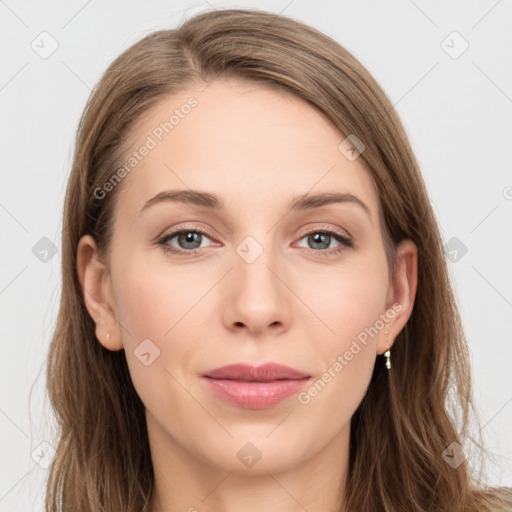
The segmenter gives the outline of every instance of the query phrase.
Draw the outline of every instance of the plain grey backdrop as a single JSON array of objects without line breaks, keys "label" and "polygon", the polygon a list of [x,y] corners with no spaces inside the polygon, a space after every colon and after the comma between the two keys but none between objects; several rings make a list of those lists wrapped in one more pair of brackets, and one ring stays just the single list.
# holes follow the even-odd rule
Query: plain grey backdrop
[{"label": "plain grey backdrop", "polygon": [[1,449],[0,512],[43,511],[43,492],[51,448],[53,419],[45,393],[45,360],[57,312],[60,290],[60,250],[64,191],[70,167],[77,124],[89,93],[106,67],[123,50],[153,30],[172,27],[197,12],[227,7],[260,8],[299,19],[330,35],[349,50],[367,67],[394,102],[416,153],[443,233],[448,263],[470,345],[476,401],[482,418],[482,435],[493,456],[484,472],[490,484],[512,484],[512,368],[512,221],[512,4],[511,0],[457,1],[398,0],[393,2],[293,0],[252,2],[176,1],[163,0],[125,1],[74,0],[66,2],[0,0],[2,60],[0,65],[1,145],[2,167],[0,197],[1,249],[0,300],[1,304],[0,413]]}]

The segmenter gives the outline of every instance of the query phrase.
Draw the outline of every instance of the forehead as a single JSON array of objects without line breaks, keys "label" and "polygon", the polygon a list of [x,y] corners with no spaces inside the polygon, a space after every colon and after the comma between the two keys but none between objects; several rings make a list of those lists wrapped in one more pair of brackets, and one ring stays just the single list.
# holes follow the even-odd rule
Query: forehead
[{"label": "forehead", "polygon": [[225,198],[228,204],[263,210],[284,206],[292,197],[309,192],[349,192],[362,198],[371,210],[373,219],[378,219],[378,195],[363,158],[349,159],[339,146],[347,138],[321,112],[296,96],[262,85],[236,79],[223,79],[212,83],[193,86],[162,100],[146,112],[135,125],[130,135],[126,161],[131,157],[133,166],[123,180],[118,209],[122,209],[124,216],[139,210],[148,199],[167,189],[198,189],[208,191]]}]

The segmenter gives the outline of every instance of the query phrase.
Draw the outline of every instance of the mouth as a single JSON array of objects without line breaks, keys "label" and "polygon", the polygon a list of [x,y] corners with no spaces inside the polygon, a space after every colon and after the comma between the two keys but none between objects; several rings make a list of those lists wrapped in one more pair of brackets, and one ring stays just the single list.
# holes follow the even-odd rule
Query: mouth
[{"label": "mouth", "polygon": [[225,366],[208,372],[201,377],[207,386],[216,396],[233,405],[247,409],[266,409],[274,406],[301,390],[310,379],[310,375],[292,368],[274,363],[268,363],[257,367],[246,364],[238,364]]},{"label": "mouth", "polygon": [[249,382],[267,382],[279,380],[297,380],[309,378],[311,376],[294,368],[275,363],[268,363],[257,366],[253,366],[245,363],[239,363],[225,366],[211,370],[202,376],[209,378],[227,380],[235,380]]}]

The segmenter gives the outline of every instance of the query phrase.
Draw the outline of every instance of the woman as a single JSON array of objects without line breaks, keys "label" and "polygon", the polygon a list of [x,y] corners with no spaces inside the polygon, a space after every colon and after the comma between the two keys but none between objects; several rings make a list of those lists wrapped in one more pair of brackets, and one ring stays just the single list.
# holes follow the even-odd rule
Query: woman
[{"label": "woman", "polygon": [[311,510],[333,511],[510,511],[510,492],[482,488],[473,478],[464,450],[472,404],[466,342],[448,276],[439,231],[415,157],[391,102],[366,69],[334,40],[292,19],[260,11],[230,9],[199,14],[175,30],[159,30],[136,43],[112,63],[93,92],[80,123],[64,210],[62,298],[48,362],[48,391],[62,431],[47,488],[46,510],[129,511]]}]

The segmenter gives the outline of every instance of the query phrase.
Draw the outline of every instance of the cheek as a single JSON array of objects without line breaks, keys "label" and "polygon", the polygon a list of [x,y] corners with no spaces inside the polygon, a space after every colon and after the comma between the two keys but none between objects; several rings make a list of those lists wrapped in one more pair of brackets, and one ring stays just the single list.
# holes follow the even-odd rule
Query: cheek
[{"label": "cheek", "polygon": [[118,319],[126,328],[123,332],[123,339],[131,344],[140,342],[145,338],[149,338],[162,347],[178,331],[183,319],[187,323],[193,315],[192,309],[206,291],[207,280],[197,272],[185,272],[178,266],[172,268],[164,263],[152,265],[148,258],[144,259],[142,255],[117,261],[114,277],[116,296],[116,311]]},{"label": "cheek", "polygon": [[[385,280],[369,273],[360,273],[352,272],[335,279],[331,279],[327,288],[328,293],[317,293],[315,304],[315,313],[329,326],[330,331],[322,326],[310,331],[310,336],[317,339],[313,357],[320,363],[311,385],[298,396],[299,403],[305,407],[310,417],[321,418],[328,414],[330,420],[322,426],[328,436],[334,436],[341,426],[347,424],[361,402],[368,388],[374,367],[376,355],[375,345],[382,321],[380,321],[386,294]],[[320,330],[325,334],[319,337]]]},{"label": "cheek", "polygon": [[121,331],[127,362],[134,387],[148,411],[159,411],[163,418],[171,414],[171,408],[176,412],[186,416],[187,409],[181,409],[187,397],[179,383],[185,383],[184,374],[194,353],[198,348],[195,334],[190,319],[194,317],[195,309],[191,309],[204,292],[198,278],[190,279],[176,271],[162,268],[155,268],[133,257],[117,262],[116,272],[113,276],[116,298],[116,315],[121,326]]},{"label": "cheek", "polygon": [[318,321],[310,322],[309,337],[317,340],[315,351],[318,358],[323,364],[318,376],[321,381],[317,387],[320,391],[324,386],[329,389],[325,394],[322,390],[323,399],[346,403],[342,410],[355,410],[369,383],[375,362],[377,338],[385,327],[385,308],[388,280],[385,258],[381,261],[374,260],[373,264],[359,264],[342,268],[328,274],[319,274],[315,280],[315,287],[308,293],[308,303],[322,325]]},{"label": "cheek", "polygon": [[316,275],[314,281],[314,287],[304,281],[304,291],[309,287],[308,294],[311,308],[319,320],[325,324],[323,331],[327,334],[326,339],[331,340],[327,345],[329,350],[346,348],[346,344],[361,334],[360,338],[364,338],[364,333],[377,323],[385,311],[386,296],[388,291],[387,272],[386,265],[380,262],[373,265],[351,265],[332,272]]}]

